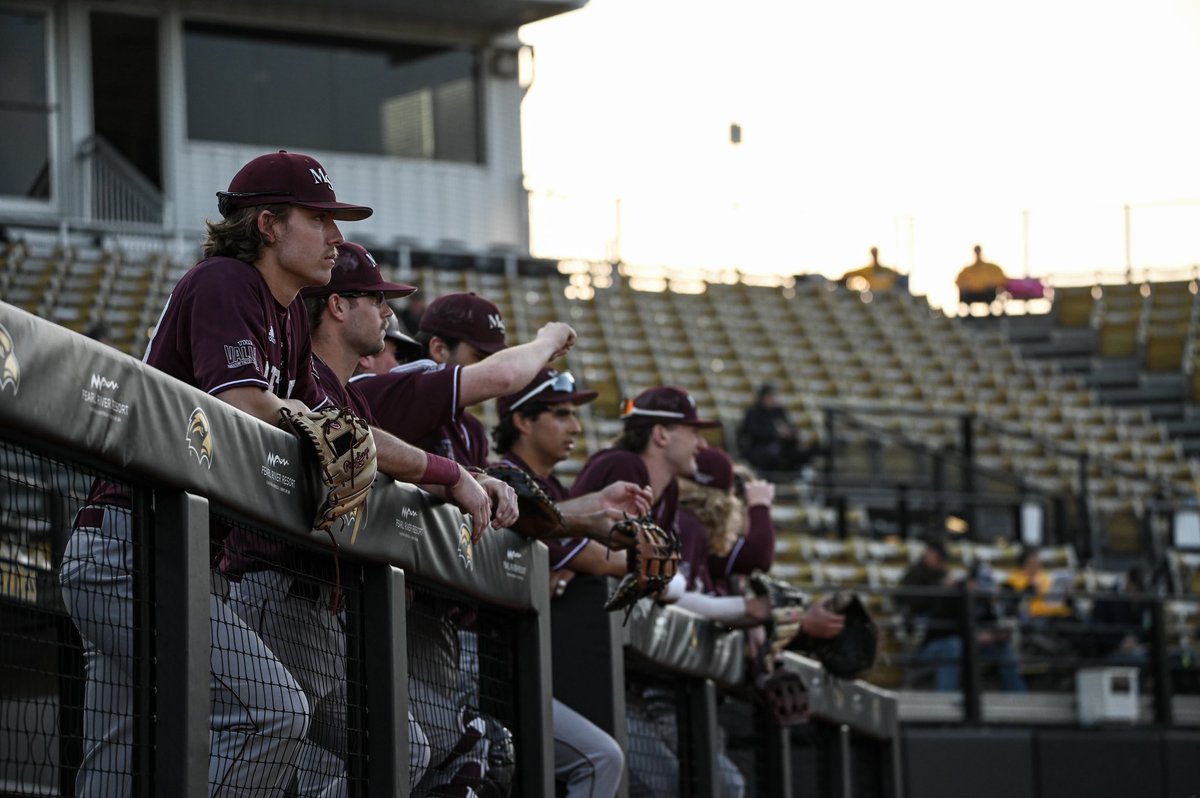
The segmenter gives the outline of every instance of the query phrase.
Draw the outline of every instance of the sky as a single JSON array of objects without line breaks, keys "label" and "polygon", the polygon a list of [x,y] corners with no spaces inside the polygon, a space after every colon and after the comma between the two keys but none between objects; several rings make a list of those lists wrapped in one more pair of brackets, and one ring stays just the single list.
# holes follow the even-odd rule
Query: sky
[{"label": "sky", "polygon": [[[734,267],[749,272],[839,274],[867,263],[869,247],[879,246],[881,261],[911,274],[912,289],[941,307],[954,305],[953,275],[971,259],[974,244],[1012,275],[1102,271],[1123,275],[1128,257],[1134,268],[1200,265],[1200,0],[1002,0],[847,0],[821,3],[772,0],[592,0],[584,9],[523,27],[520,39],[533,47],[535,71],[522,108],[524,169],[531,194],[531,244],[536,255],[607,259],[687,270]],[[741,125],[742,143],[730,143],[730,124]]]}]

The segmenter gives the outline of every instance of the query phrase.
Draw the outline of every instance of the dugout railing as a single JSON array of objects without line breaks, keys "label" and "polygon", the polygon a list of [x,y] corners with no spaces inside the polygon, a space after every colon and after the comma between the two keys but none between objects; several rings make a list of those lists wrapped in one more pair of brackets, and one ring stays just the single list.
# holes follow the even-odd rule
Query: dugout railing
[{"label": "dugout railing", "polygon": [[[511,796],[555,795],[551,719],[551,609],[546,548],[504,529],[488,533],[474,545],[461,513],[418,490],[380,477],[365,510],[327,535],[311,529],[315,474],[297,440],[118,352],[0,302],[0,795],[71,795],[88,734],[85,706],[102,708],[105,720],[128,725],[125,765],[99,771],[134,795],[207,795],[210,775],[210,661],[217,632],[210,619],[211,596],[224,603],[240,587],[214,575],[213,565],[232,529],[311,554],[338,552],[333,572],[296,571],[289,594],[336,608],[345,642],[345,717],[327,718],[327,707],[310,707],[309,727],[344,764],[348,795],[408,796],[413,727],[422,735],[478,720],[489,739],[489,768],[506,773]],[[627,683],[658,684],[674,704],[678,795],[713,795],[720,780],[718,693],[745,703],[743,638],[677,609],[640,604],[627,623],[600,608],[610,585],[579,579],[566,595],[590,603],[589,624],[568,624],[593,635],[608,654],[575,671],[572,681],[600,706],[600,723],[629,751],[625,724]],[[78,609],[66,606],[59,573],[75,524],[98,478],[121,484],[128,503],[129,549],[114,562],[132,578],[134,601],[104,627],[121,638],[128,675],[92,681],[108,691],[86,697],[85,656],[77,627]],[[815,698],[812,725],[801,735],[771,731],[753,769],[754,794],[788,794],[792,740],[872,733],[894,742],[894,729],[843,711],[867,697],[895,722],[895,700],[864,685],[845,683],[827,712]],[[846,770],[832,761],[838,746],[822,744],[820,773]],[[101,584],[82,594],[97,603],[107,596]],[[447,693],[455,715],[441,723]]]}]

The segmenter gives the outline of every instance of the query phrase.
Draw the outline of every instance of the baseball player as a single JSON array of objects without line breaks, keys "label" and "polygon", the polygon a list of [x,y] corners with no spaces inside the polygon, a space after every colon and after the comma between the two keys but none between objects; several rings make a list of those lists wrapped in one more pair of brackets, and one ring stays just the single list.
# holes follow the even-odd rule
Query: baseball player
[{"label": "baseball player", "polygon": [[[597,398],[597,392],[577,390],[572,374],[546,368],[522,389],[498,400],[499,423],[492,433],[497,453],[501,455],[501,463],[517,467],[532,475],[549,497],[555,500],[570,525],[573,512],[583,511],[583,518],[592,518],[594,504],[606,505],[602,492],[570,500],[567,490],[552,472],[557,464],[568,457],[581,430],[576,408]],[[568,797],[616,795],[624,765],[624,755],[611,736],[557,699],[553,703],[556,778],[566,784]],[[575,573],[622,577],[626,569],[624,552],[611,552],[596,541],[583,537],[548,541],[553,596],[561,596]],[[621,510],[640,517],[649,509],[649,490],[620,482],[605,487],[607,493],[618,487],[621,497],[627,495],[625,485],[636,490],[639,502]]]},{"label": "baseball player", "polygon": [[[282,406],[301,411],[328,401],[313,377],[307,318],[298,295],[302,288],[327,282],[342,238],[337,222],[365,219],[371,208],[338,202],[328,173],[314,158],[281,151],[248,162],[219,196],[220,221],[209,222],[203,260],[182,276],[169,298],[145,354],[145,362],[274,426]],[[133,724],[131,627],[134,614],[129,497],[120,487],[100,481],[77,518],[60,573],[66,604],[83,638],[86,658],[85,751],[75,788],[78,796],[127,795],[131,791]],[[274,796],[291,781],[312,715],[303,689],[259,637],[237,616],[224,597],[223,580],[216,580],[210,597],[212,694],[209,790],[211,795]]]},{"label": "baseball player", "polygon": [[[300,762],[298,793],[305,796],[340,796],[347,793],[344,770],[345,732],[345,624],[333,594],[334,568],[331,556],[293,549],[283,557],[278,542],[234,531],[227,540],[222,569],[232,580],[231,597],[241,617],[246,618],[293,674],[306,693],[314,717]],[[340,247],[329,284],[302,290],[310,325],[316,377],[331,402],[374,424],[369,405],[348,382],[361,354],[376,354],[382,347],[387,321],[393,314],[385,299],[412,293],[413,287],[383,281],[373,258],[360,246],[346,241]],[[427,469],[427,460],[435,458],[374,427],[373,431],[381,470],[396,479],[413,481]],[[497,510],[496,523],[507,525],[516,520],[516,502],[510,488],[491,479]],[[478,501],[483,490],[461,467],[451,463],[463,487],[448,486],[451,499]],[[418,771],[427,760],[428,746],[419,727],[410,722],[412,765]],[[275,567],[285,559],[286,571]]]},{"label": "baseball player", "polygon": [[[504,319],[494,304],[475,294],[450,294],[431,302],[423,315],[418,338],[428,358],[378,375],[369,372],[351,381],[364,394],[382,428],[472,469],[486,468],[489,455],[486,430],[465,408],[521,387],[549,361],[569,351],[576,334],[567,324],[553,323],[543,326],[535,340],[520,346],[506,347]],[[488,762],[491,743],[511,737],[499,723],[474,713],[478,665],[474,634],[465,630],[474,614],[456,602],[417,592],[410,617],[410,693],[413,711],[433,749],[433,768],[416,784],[415,795],[451,788],[452,784],[481,784],[490,767]],[[366,358],[359,365],[383,369],[386,359]]]}]

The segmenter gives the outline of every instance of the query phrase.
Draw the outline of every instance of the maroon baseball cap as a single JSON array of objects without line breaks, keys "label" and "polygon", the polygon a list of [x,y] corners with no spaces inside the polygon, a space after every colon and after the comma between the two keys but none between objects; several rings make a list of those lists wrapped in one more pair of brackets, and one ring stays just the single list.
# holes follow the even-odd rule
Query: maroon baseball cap
[{"label": "maroon baseball cap", "polygon": [[390,282],[383,280],[376,262],[372,255],[361,245],[351,242],[345,242],[338,246],[338,253],[329,282],[325,285],[305,288],[301,293],[304,298],[336,295],[383,293],[386,299],[408,296],[418,289],[414,286]]},{"label": "maroon baseball cap", "polygon": [[243,166],[233,178],[227,191],[217,192],[219,213],[226,218],[233,210],[253,206],[282,203],[313,209],[330,211],[334,219],[340,221],[360,221],[372,215],[373,208],[338,202],[329,176],[319,162],[309,156],[282,150],[255,158]]},{"label": "maroon baseball cap", "polygon": [[693,481],[702,486],[727,492],[731,490],[734,484],[734,464],[732,458],[721,448],[710,445],[701,450],[696,457],[696,469],[692,477]]},{"label": "maroon baseball cap", "polygon": [[671,386],[659,386],[644,391],[632,400],[627,399],[623,404],[621,415],[626,429],[642,428],[659,424],[683,424],[700,428],[715,428],[722,424],[718,421],[701,419],[697,416],[694,399],[684,389]]},{"label": "maroon baseball cap", "polygon": [[441,296],[429,304],[421,317],[418,330],[428,332],[438,336],[466,342],[487,355],[506,348],[505,334],[506,327],[498,307],[490,301],[472,292],[466,293],[459,292]]},{"label": "maroon baseball cap", "polygon": [[502,418],[528,403],[549,404],[568,402],[578,406],[596,400],[598,395],[596,391],[576,390],[575,377],[569,372],[559,372],[548,367],[542,369],[530,383],[515,393],[500,397],[497,401],[497,412]]}]

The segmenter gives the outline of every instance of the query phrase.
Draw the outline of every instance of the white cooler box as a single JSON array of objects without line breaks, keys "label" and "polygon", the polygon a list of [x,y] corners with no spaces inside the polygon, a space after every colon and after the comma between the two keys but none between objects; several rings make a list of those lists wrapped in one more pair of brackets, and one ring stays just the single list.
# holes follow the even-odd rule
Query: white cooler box
[{"label": "white cooler box", "polygon": [[1131,722],[1137,721],[1139,700],[1138,685],[1138,669],[1134,667],[1099,667],[1079,669],[1076,676],[1077,711],[1080,723],[1087,725],[1108,721]]}]

